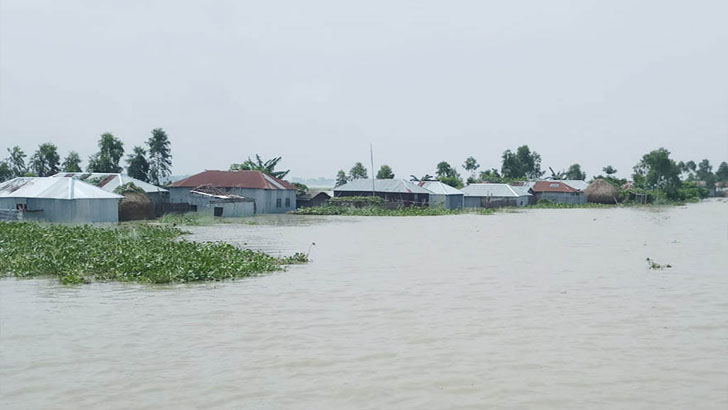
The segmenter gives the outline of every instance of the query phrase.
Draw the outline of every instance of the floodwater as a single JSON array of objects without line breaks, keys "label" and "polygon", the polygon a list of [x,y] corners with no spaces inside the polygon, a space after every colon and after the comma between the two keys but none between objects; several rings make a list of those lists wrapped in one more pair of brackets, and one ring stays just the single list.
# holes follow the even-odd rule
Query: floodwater
[{"label": "floodwater", "polygon": [[[376,218],[278,216],[254,218],[255,224],[231,224],[192,228],[194,239],[228,241],[282,254],[311,250],[312,263],[278,273],[226,283],[166,286],[102,283],[80,286],[60,286],[55,280],[0,280],[0,409],[538,409],[728,409],[728,202],[715,200],[682,207],[659,209],[599,209],[539,210],[491,215]],[[674,268],[658,271],[647,269],[646,257]]]}]

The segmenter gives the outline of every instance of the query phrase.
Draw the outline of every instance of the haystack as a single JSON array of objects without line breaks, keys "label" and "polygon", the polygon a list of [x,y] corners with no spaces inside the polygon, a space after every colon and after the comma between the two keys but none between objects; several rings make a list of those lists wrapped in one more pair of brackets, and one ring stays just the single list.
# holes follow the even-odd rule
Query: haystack
[{"label": "haystack", "polygon": [[119,221],[142,220],[155,218],[155,209],[154,205],[148,196],[143,190],[132,183],[129,183],[116,188],[115,192],[124,196],[119,205]]},{"label": "haystack", "polygon": [[596,179],[586,188],[585,192],[588,202],[592,203],[613,204],[618,203],[620,194],[618,189],[604,179]]}]

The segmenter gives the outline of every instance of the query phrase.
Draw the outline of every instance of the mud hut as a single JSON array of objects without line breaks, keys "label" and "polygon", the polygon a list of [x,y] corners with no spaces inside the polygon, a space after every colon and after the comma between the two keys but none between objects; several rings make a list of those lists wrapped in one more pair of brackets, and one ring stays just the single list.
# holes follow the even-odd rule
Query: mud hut
[{"label": "mud hut", "polygon": [[595,180],[586,188],[585,192],[588,202],[593,203],[610,204],[614,204],[618,203],[620,194],[618,189],[605,180],[600,178]]},{"label": "mud hut", "polygon": [[155,218],[155,205],[143,189],[138,187],[132,183],[127,183],[116,188],[114,192],[124,197],[119,204],[119,221],[143,220]]}]

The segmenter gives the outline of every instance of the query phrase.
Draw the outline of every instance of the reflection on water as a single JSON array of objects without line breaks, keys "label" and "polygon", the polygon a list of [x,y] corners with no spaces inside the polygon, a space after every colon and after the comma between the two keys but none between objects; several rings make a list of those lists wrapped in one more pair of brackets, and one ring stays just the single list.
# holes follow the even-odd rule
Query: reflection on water
[{"label": "reflection on water", "polygon": [[[51,280],[0,280],[0,409],[44,409],[60,408],[151,409],[219,408],[224,409],[290,409],[615,408],[727,409],[728,405],[728,203],[713,201],[680,208],[539,210],[483,216],[475,215],[385,218],[269,216],[254,219],[255,225],[240,223],[191,228],[192,239],[228,241],[277,254],[311,250],[312,263],[275,274],[233,282],[159,287],[109,283],[64,288]],[[665,271],[649,271],[645,257],[675,266]]]}]

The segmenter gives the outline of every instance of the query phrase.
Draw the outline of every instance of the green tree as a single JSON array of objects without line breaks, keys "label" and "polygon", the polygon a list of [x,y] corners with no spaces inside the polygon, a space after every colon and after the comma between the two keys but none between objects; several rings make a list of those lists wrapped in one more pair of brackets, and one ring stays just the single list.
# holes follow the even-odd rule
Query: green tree
[{"label": "green tree", "polygon": [[379,179],[394,179],[395,176],[390,166],[386,165],[382,165],[377,173],[376,178]]},{"label": "green tree", "polygon": [[57,147],[53,144],[49,143],[45,143],[40,145],[38,149],[30,159],[30,164],[31,168],[35,174],[40,177],[44,177],[54,175],[60,171],[60,157],[57,151]]},{"label": "green tree", "polygon": [[66,157],[63,162],[62,167],[63,172],[81,172],[82,170],[80,166],[81,159],[78,153],[74,151],[70,151]]},{"label": "green tree", "polygon": [[482,171],[479,176],[480,181],[484,182],[493,183],[499,183],[503,182],[503,178],[499,173],[497,169],[493,168],[494,169]]},{"label": "green tree", "polygon": [[695,173],[696,178],[701,181],[704,181],[708,186],[712,186],[715,182],[715,176],[712,171],[712,166],[708,159],[703,159],[697,166],[697,170]]},{"label": "green tree", "polygon": [[120,173],[124,169],[119,165],[124,153],[123,144],[120,140],[116,138],[110,133],[103,133],[100,138],[98,144],[99,150],[100,151],[90,157],[87,169],[90,172],[113,173]]},{"label": "green tree", "polygon": [[9,156],[7,160],[9,166],[12,172],[12,177],[21,177],[25,175],[27,171],[25,161],[26,155],[23,151],[19,146],[15,146],[7,149]]},{"label": "green tree", "polygon": [[13,178],[13,172],[7,160],[4,160],[0,161],[0,182],[2,182],[10,179]]},{"label": "green tree", "polygon": [[234,171],[251,170],[256,170],[283,180],[290,170],[280,171],[275,171],[275,168],[282,159],[282,157],[276,157],[266,161],[263,161],[257,153],[255,162],[249,158],[241,164],[235,163],[230,165],[230,170]]},{"label": "green tree", "polygon": [[463,164],[463,168],[472,175],[475,173],[480,166],[477,161],[474,157],[471,156],[467,158]]},{"label": "green tree", "polygon": [[463,186],[463,182],[459,174],[456,169],[452,168],[450,164],[445,161],[439,162],[436,167],[436,175],[438,180],[446,184],[454,187],[459,188]]},{"label": "green tree", "polygon": [[643,188],[663,190],[669,198],[676,198],[677,192],[681,185],[680,172],[675,161],[669,158],[670,152],[664,148],[660,148],[642,156],[641,160],[634,168],[633,180],[635,185]]},{"label": "green tree", "polygon": [[717,171],[716,171],[715,175],[718,181],[724,181],[722,182],[728,181],[728,164],[724,161],[720,163],[720,164]]},{"label": "green tree", "polygon": [[602,169],[608,176],[610,176],[614,174],[616,174],[617,170],[618,169],[616,169],[610,165],[608,165]]},{"label": "green tree", "polygon": [[509,150],[505,151],[502,156],[502,164],[501,173],[504,178],[511,179],[527,178],[534,179],[539,177],[544,174],[541,168],[541,157],[536,151],[531,152],[527,144],[517,148],[515,153]]},{"label": "green tree", "polygon": [[171,174],[172,157],[171,153],[170,142],[166,133],[162,128],[152,129],[152,136],[148,139],[147,144],[149,157],[148,158],[149,167],[148,178],[151,183],[158,185],[167,177]]},{"label": "green tree", "polygon": [[347,183],[348,179],[345,172],[342,169],[337,172],[335,188],[343,185]]},{"label": "green tree", "polygon": [[149,182],[150,164],[146,157],[146,150],[139,146],[135,146],[133,149],[133,153],[128,156],[126,160],[127,164],[127,173],[130,177],[138,179],[145,182]]},{"label": "green tree", "polygon": [[580,164],[576,163],[571,165],[565,174],[565,179],[574,180],[585,180],[586,178],[586,173],[581,171]]},{"label": "green tree", "polygon": [[361,179],[366,179],[368,176],[368,171],[363,165],[361,162],[356,162],[354,166],[351,169],[349,173],[349,178],[350,180]]}]

